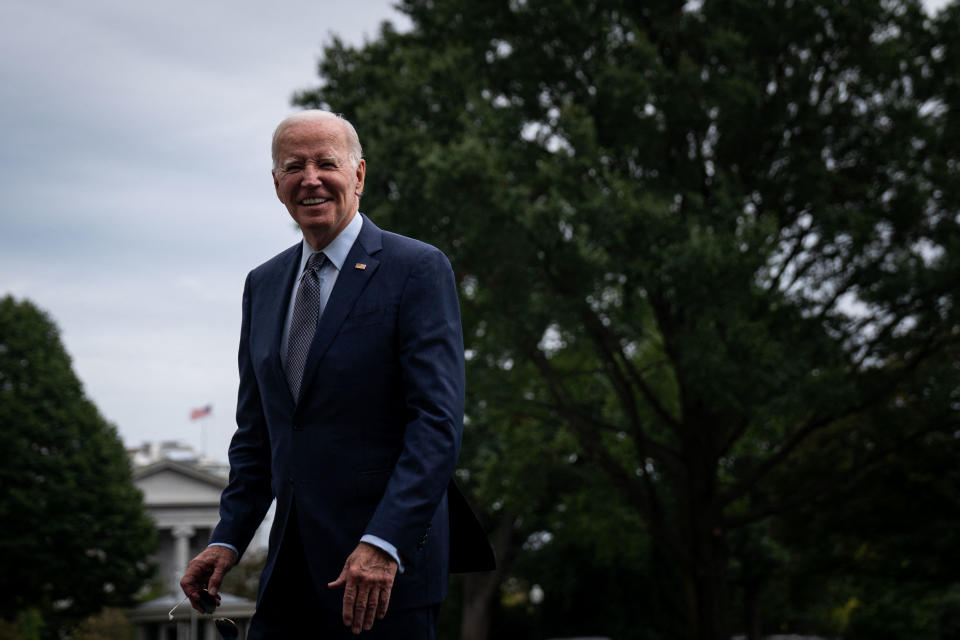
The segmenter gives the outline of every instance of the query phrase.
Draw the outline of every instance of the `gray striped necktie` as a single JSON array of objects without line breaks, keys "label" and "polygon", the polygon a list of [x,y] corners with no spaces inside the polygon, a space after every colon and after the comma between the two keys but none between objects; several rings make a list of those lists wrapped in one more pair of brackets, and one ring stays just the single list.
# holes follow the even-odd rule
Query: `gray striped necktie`
[{"label": "gray striped necktie", "polygon": [[290,325],[285,372],[289,387],[295,401],[299,398],[299,393],[307,357],[317,325],[321,301],[321,295],[319,271],[326,259],[323,253],[318,252],[313,254],[308,260],[297,291],[293,313]]}]

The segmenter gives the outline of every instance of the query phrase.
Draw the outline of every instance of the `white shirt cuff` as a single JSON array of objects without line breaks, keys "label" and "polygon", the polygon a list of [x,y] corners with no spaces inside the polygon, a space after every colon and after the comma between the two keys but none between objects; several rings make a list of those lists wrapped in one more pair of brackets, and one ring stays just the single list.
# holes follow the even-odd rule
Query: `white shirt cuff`
[{"label": "white shirt cuff", "polygon": [[389,555],[397,562],[399,573],[404,573],[404,568],[402,563],[400,560],[396,547],[392,544],[372,534],[364,534],[360,541],[366,543],[370,544],[384,551]]},{"label": "white shirt cuff", "polygon": [[236,558],[239,559],[239,553],[236,547],[228,543],[220,542],[210,542],[207,547],[214,546],[220,546],[225,547],[231,550],[235,553]]}]

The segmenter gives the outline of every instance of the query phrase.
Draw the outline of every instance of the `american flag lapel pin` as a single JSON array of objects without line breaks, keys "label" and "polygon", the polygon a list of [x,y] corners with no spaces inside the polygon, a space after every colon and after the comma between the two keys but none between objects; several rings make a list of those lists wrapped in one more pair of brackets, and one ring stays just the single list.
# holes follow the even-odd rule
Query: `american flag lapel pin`
[{"label": "american flag lapel pin", "polygon": [[359,262],[354,265],[354,269],[361,270],[365,270],[367,265],[364,263],[359,263]]}]

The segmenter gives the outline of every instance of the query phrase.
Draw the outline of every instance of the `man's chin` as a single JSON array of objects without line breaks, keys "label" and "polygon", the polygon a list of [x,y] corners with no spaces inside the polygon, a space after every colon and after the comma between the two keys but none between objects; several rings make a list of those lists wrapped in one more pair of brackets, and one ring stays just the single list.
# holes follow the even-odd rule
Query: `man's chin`
[{"label": "man's chin", "polygon": [[349,223],[353,216],[348,216],[344,218],[337,218],[326,215],[301,216],[296,220],[305,238],[317,250],[329,244]]},{"label": "man's chin", "polygon": [[329,212],[324,210],[318,210],[318,206],[305,210],[301,207],[293,217],[301,229],[311,229],[319,232],[323,232],[330,229],[333,225],[335,220],[333,215]]}]

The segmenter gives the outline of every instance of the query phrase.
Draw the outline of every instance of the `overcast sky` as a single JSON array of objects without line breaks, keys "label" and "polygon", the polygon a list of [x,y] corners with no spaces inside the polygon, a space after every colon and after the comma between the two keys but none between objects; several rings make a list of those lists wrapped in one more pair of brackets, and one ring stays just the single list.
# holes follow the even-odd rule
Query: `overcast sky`
[{"label": "overcast sky", "polygon": [[[295,110],[288,105],[293,91],[317,85],[316,61],[332,33],[355,45],[375,37],[385,19],[405,30],[410,22],[386,0],[280,0],[270,3],[259,0],[168,0],[156,3],[122,0],[4,0],[0,5],[0,294],[30,299],[52,315],[87,393],[107,419],[116,425],[127,447],[149,440],[182,440],[223,461],[233,429],[237,385],[236,358],[242,288],[247,271],[300,239],[274,193],[270,177],[269,140],[276,123]],[[215,411],[209,420],[190,422],[190,409],[211,403]]]},{"label": "overcast sky", "polygon": [[[52,314],[88,394],[130,447],[146,441],[181,440],[223,461],[233,429],[237,381],[236,356],[242,287],[246,271],[299,240],[283,206],[275,199],[269,174],[269,140],[275,123],[294,111],[288,104],[293,91],[317,85],[316,60],[332,33],[355,45],[375,37],[383,20],[392,20],[402,31],[410,23],[385,0],[237,0],[140,2],[133,0],[4,0],[0,5],[0,294],[28,298]],[[212,403],[212,418],[191,423],[189,410]]]}]

